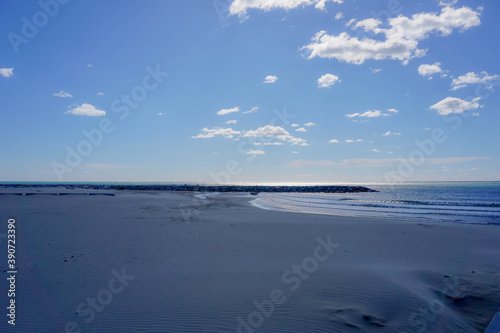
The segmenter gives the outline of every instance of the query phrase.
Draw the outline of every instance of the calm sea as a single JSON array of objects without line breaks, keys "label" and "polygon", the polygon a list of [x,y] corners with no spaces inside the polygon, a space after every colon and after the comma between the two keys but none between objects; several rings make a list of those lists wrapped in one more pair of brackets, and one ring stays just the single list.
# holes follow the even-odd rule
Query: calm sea
[{"label": "calm sea", "polygon": [[282,193],[278,194],[260,193],[258,198],[252,202],[257,206],[266,209],[336,215],[366,217],[394,217],[413,220],[450,222],[474,224],[495,224],[500,225],[500,182],[424,182],[393,185],[381,184],[372,184],[366,186],[380,192],[368,193],[322,194],[294,194]]}]

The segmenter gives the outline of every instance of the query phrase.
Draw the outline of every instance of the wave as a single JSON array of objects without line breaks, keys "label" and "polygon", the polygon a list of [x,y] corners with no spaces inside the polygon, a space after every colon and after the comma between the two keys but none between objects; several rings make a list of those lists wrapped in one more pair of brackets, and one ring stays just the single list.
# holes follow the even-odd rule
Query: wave
[{"label": "wave", "polygon": [[[437,211],[442,210],[451,210],[463,212],[496,212],[500,213],[498,210],[460,209],[455,207],[486,208],[496,208],[500,207],[500,204],[459,204],[447,202],[430,202],[410,200],[366,200],[348,198],[334,199],[314,199],[304,198],[300,199],[284,198],[280,198],[281,201],[285,201],[294,202],[295,205],[307,207],[316,207],[327,208],[335,206],[342,207],[342,206],[361,207],[404,209],[412,210],[416,209]],[[343,203],[347,201],[350,203]],[[425,206],[423,207],[416,207],[418,206]],[[277,203],[275,200],[271,199]]]},{"label": "wave", "polygon": [[339,201],[346,201],[369,202],[373,202],[388,203],[399,204],[416,205],[442,206],[475,207],[496,208],[500,208],[500,203],[473,203],[450,201],[429,201],[407,200],[372,200],[349,198],[340,198]]},{"label": "wave", "polygon": [[350,216],[361,216],[365,217],[374,216],[397,217],[413,219],[414,218],[430,220],[450,221],[462,223],[487,224],[500,225],[500,204],[488,202],[484,203],[478,202],[447,201],[413,200],[366,198],[358,197],[352,198],[321,195],[294,195],[272,194],[257,199],[253,203],[262,208],[272,209],[285,211]]}]

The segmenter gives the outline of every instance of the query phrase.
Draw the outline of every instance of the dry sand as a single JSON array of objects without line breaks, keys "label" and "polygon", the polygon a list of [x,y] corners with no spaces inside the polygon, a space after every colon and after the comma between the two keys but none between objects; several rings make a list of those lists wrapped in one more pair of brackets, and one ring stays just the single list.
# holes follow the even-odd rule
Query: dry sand
[{"label": "dry sand", "polygon": [[[0,261],[4,270],[7,257],[5,236],[8,218],[16,218],[18,269],[16,291],[16,327],[7,324],[6,310],[8,285],[5,277],[0,280],[0,301],[3,308],[0,325],[1,332],[302,332],[483,332],[500,305],[500,227],[422,223],[394,220],[353,218],[268,211],[254,207],[248,202],[255,197],[229,194],[209,196],[205,199],[195,198],[192,193],[115,192],[116,196],[84,195],[89,192],[100,193],[106,191],[65,191],[81,195],[41,195],[21,196],[9,194],[0,195]],[[16,191],[2,189],[3,194]],[[25,188],[19,192],[36,192]]]}]

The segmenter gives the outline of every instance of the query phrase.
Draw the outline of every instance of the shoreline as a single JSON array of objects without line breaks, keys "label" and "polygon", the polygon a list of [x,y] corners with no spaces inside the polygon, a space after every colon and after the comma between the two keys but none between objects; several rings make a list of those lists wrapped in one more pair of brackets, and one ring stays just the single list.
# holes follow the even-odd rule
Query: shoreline
[{"label": "shoreline", "polygon": [[[0,196],[0,219],[16,218],[18,229],[19,262],[17,331],[29,332],[65,331],[66,324],[75,322],[84,332],[147,330],[177,332],[351,332],[362,330],[368,332],[483,332],[498,308],[500,277],[499,227],[401,221],[396,219],[344,217],[262,210],[251,205],[252,196],[230,193],[193,197],[199,192],[110,191],[116,196],[62,195]],[[123,271],[131,280],[108,301],[104,296],[111,280]],[[91,307],[87,303],[88,297],[96,299],[103,312],[94,311],[94,316],[89,323]],[[0,330],[7,332],[15,331],[0,322]],[[7,282],[0,281],[2,291]]]}]

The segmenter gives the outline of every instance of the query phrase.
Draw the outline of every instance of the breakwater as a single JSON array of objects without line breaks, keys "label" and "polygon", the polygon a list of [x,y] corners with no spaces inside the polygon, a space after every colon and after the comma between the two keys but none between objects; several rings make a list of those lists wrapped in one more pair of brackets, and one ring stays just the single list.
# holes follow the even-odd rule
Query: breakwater
[{"label": "breakwater", "polygon": [[209,185],[167,184],[163,185],[149,184],[0,184],[0,188],[54,188],[77,189],[114,190],[126,190],[157,191],[186,191],[209,192],[241,192],[256,193],[263,192],[286,193],[347,193],[370,192],[377,192],[364,186],[330,186],[326,185],[308,186],[281,186],[259,185]]}]

